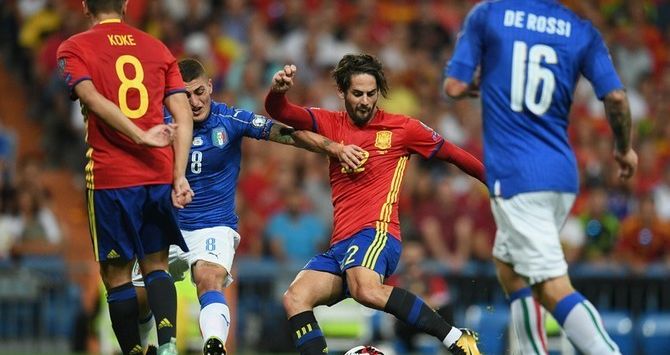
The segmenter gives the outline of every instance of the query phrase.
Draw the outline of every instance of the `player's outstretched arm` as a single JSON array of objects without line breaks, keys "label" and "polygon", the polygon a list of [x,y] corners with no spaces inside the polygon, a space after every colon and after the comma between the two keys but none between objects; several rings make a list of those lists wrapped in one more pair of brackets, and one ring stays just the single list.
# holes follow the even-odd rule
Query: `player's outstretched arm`
[{"label": "player's outstretched arm", "polygon": [[273,76],[272,85],[265,99],[265,109],[272,118],[299,130],[312,129],[313,125],[312,118],[305,108],[296,105],[288,101],[285,94],[293,85],[293,79],[297,70],[294,65],[286,65],[283,69],[279,71]]},{"label": "player's outstretched arm", "polygon": [[627,96],[624,90],[620,89],[611,92],[604,97],[605,112],[614,135],[615,145],[614,157],[620,167],[619,176],[624,179],[628,179],[632,177],[636,171],[638,160],[637,154],[632,147],[632,129],[631,131],[632,122],[629,104]]},{"label": "player's outstretched arm", "polygon": [[175,207],[182,208],[192,200],[193,193],[185,176],[187,162],[193,136],[192,134],[193,124],[192,112],[185,93],[176,93],[166,97],[164,103],[168,110],[169,110],[178,126],[176,132],[173,147],[174,151],[173,190],[173,203]]},{"label": "player's outstretched arm", "polygon": [[464,172],[471,176],[473,176],[486,185],[485,176],[485,171],[483,163],[478,159],[468,152],[457,146],[445,140],[443,144],[433,157],[452,163]]},{"label": "player's outstretched arm", "polygon": [[358,168],[366,153],[363,149],[355,145],[345,145],[332,141],[325,137],[310,131],[302,130],[297,131],[290,127],[276,121],[270,131],[269,140],[283,144],[292,145],[317,153],[324,154],[337,159],[341,162],[343,166],[353,169]]},{"label": "player's outstretched arm", "polygon": [[110,126],[123,134],[129,138],[135,143],[152,147],[164,147],[171,144],[176,129],[176,125],[167,125],[163,124],[155,126],[145,132],[123,114],[121,110],[112,102],[99,93],[93,84],[90,80],[84,80],[74,87],[75,94],[86,108],[94,113]]}]

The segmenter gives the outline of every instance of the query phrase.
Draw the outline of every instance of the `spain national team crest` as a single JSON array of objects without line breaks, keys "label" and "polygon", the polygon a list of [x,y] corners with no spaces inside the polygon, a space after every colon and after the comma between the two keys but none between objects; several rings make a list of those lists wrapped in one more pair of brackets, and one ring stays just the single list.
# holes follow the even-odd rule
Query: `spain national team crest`
[{"label": "spain national team crest", "polygon": [[392,137],[392,133],[393,132],[384,130],[385,131],[379,131],[376,133],[376,137],[374,146],[379,149],[386,150],[384,149],[388,149],[391,147]]},{"label": "spain national team crest", "polygon": [[218,127],[212,130],[212,144],[217,147],[221,148],[227,144],[228,140],[227,134],[224,128],[222,127]]}]

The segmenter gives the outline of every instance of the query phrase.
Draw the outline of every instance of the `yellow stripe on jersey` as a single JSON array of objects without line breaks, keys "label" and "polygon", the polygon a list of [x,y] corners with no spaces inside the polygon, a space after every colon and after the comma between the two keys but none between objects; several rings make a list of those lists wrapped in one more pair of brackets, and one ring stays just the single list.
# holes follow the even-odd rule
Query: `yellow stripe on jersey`
[{"label": "yellow stripe on jersey", "polygon": [[363,261],[362,266],[373,269],[381,252],[385,246],[388,238],[388,227],[393,209],[392,207],[398,200],[400,188],[406,165],[408,160],[408,156],[402,156],[399,160],[395,169],[390,189],[387,195],[386,200],[381,209],[379,219],[376,223],[376,227],[377,231],[373,242],[366,252]]},{"label": "yellow stripe on jersey", "polygon": [[94,190],[88,188],[87,192],[88,196],[87,201],[87,206],[89,221],[89,229],[94,248],[94,253],[96,261],[99,261],[98,249],[97,232],[96,227],[94,197]]},{"label": "yellow stripe on jersey", "polygon": [[116,23],[121,23],[121,19],[117,18],[113,18],[115,19],[109,19],[100,21],[99,24]]},{"label": "yellow stripe on jersey", "polygon": [[88,162],[85,168],[85,172],[86,188],[92,190],[94,189],[94,173],[93,175],[94,162],[92,158],[93,150],[92,148],[89,148],[86,153],[86,157],[88,160]]}]

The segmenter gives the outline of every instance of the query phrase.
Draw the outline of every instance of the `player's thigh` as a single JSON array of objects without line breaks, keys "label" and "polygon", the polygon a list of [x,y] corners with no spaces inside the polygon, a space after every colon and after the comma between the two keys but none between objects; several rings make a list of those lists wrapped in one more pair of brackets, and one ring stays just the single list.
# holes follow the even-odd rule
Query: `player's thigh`
[{"label": "player's thigh", "polygon": [[332,247],[333,252],[343,272],[359,266],[373,271],[380,276],[382,280],[392,275],[398,264],[402,249],[400,241],[382,229],[366,228],[355,234],[353,236],[338,243]]},{"label": "player's thigh", "polygon": [[505,263],[513,265],[515,272],[525,277],[532,284],[545,280],[567,274],[567,267],[559,240],[559,231],[574,201],[574,195],[554,192],[521,193],[509,199],[496,198],[492,199],[492,209],[498,229],[493,251],[493,256]]},{"label": "player's thigh", "polygon": [[[214,289],[218,289],[229,286],[234,280],[230,274],[235,255],[235,251],[240,241],[241,237],[236,231],[229,227],[223,226],[207,228],[191,231],[182,231],[189,249],[184,255],[189,265],[193,268],[192,273],[193,280],[198,286],[202,283],[206,283],[208,288]],[[222,278],[220,285],[213,285],[219,278]]]},{"label": "player's thigh", "polygon": [[147,196],[142,211],[142,227],[140,235],[140,243],[143,254],[137,256],[141,260],[145,254],[152,254],[164,250],[168,250],[171,244],[178,246],[184,251],[189,251],[179,228],[178,217],[175,209],[172,204],[171,195],[172,190],[171,185],[165,184],[145,186]]},{"label": "player's thigh", "polygon": [[102,262],[115,262],[121,260],[132,260],[142,251],[137,248],[139,244],[140,232],[142,228],[142,208],[147,195],[144,187],[130,187],[126,188],[97,190],[87,190],[87,210],[89,222],[89,229],[93,245],[96,260]]},{"label": "player's thigh", "polygon": [[321,305],[331,305],[341,300],[343,291],[343,281],[340,275],[327,272],[311,270],[301,270],[288,288],[285,298],[285,302],[294,303],[298,303],[309,306],[312,308]]}]

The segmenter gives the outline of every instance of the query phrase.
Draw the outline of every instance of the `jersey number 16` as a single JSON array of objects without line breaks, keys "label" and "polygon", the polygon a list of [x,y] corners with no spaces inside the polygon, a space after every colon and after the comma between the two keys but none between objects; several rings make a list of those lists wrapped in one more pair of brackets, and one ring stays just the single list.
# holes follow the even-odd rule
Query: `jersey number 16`
[{"label": "jersey number 16", "polygon": [[[512,110],[516,112],[523,112],[524,106],[534,114],[539,116],[545,113],[549,108],[552,102],[552,98],[556,85],[555,78],[553,72],[547,68],[541,66],[542,62],[549,64],[558,64],[557,55],[555,51],[552,47],[541,44],[532,45],[528,50],[528,45],[522,41],[515,41],[513,49],[510,105]],[[541,90],[541,94],[538,99],[538,90]]]}]

